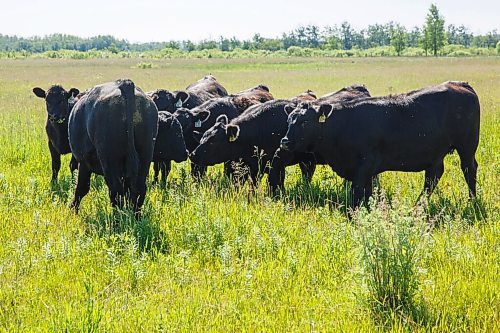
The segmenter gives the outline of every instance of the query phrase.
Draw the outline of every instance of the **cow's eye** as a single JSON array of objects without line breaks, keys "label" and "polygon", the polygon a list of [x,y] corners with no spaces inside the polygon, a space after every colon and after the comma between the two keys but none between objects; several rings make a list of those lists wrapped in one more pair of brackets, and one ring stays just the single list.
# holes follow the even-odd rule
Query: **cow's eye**
[{"label": "cow's eye", "polygon": [[308,120],[304,120],[301,124],[301,127],[305,127],[308,122]]}]

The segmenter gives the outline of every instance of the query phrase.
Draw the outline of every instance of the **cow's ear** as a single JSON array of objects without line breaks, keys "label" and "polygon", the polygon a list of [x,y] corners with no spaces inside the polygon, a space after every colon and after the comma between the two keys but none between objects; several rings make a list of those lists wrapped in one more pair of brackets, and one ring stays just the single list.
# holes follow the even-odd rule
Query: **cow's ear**
[{"label": "cow's ear", "polygon": [[269,92],[270,92],[269,88],[267,88],[269,87],[263,84],[259,84],[257,87],[258,89],[263,90]]},{"label": "cow's ear", "polygon": [[40,98],[44,98],[46,97],[46,93],[45,92],[42,88],[36,87],[34,88],[32,89],[34,90],[32,90],[35,95]]},{"label": "cow's ear", "polygon": [[231,124],[226,126],[226,133],[230,142],[232,142],[236,141],[239,135],[240,129],[238,125],[231,125]]},{"label": "cow's ear", "polygon": [[196,120],[194,124],[195,129],[196,128],[200,128],[202,127],[202,123],[208,119],[210,115],[210,111],[206,110],[204,110],[196,114]]},{"label": "cow's ear", "polygon": [[227,116],[224,114],[221,115],[216,118],[216,122],[221,123],[224,125],[227,125],[229,121],[228,120]]},{"label": "cow's ear", "polygon": [[318,110],[319,116],[319,120],[317,120],[321,123],[324,123],[329,116],[331,115],[333,108],[333,106],[329,104],[324,104],[320,106]]},{"label": "cow's ear", "polygon": [[306,94],[314,98],[315,99],[317,99],[317,95],[312,90],[308,89],[306,92]]},{"label": "cow's ear", "polygon": [[211,112],[207,110],[204,110],[197,113],[197,119],[201,121],[202,122],[206,121],[210,116],[211,114]]},{"label": "cow's ear", "polygon": [[80,92],[79,93],[79,89],[76,88],[72,88],[68,91],[67,96],[68,100],[70,98],[75,98]]},{"label": "cow's ear", "polygon": [[68,91],[71,97],[75,97],[78,96],[78,95],[80,92],[81,91],[76,88],[72,88]]},{"label": "cow's ear", "polygon": [[176,93],[174,101],[175,105],[177,108],[182,107],[189,97],[189,94],[183,91],[181,91]]},{"label": "cow's ear", "polygon": [[242,111],[247,109],[248,108],[253,104],[251,100],[249,98],[242,96],[240,97],[234,97],[233,100],[234,105],[240,110]]},{"label": "cow's ear", "polygon": [[284,111],[288,114],[289,114],[295,109],[296,105],[292,103],[288,104],[287,103],[284,107]]}]

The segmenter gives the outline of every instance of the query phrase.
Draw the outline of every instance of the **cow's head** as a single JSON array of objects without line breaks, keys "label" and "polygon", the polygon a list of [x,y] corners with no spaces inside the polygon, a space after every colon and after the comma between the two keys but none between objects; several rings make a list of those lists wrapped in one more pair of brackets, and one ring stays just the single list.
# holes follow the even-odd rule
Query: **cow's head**
[{"label": "cow's head", "polygon": [[175,91],[173,92],[174,100],[174,104],[175,110],[176,110],[182,107],[190,109],[195,107],[189,104],[190,97],[189,93],[188,93],[184,91]]},{"label": "cow's head", "polygon": [[48,115],[48,120],[53,123],[60,124],[64,123],[67,119],[72,108],[75,103],[75,97],[79,94],[79,90],[75,88],[71,88],[68,92],[62,86],[58,85],[53,85],[46,91],[41,88],[37,87],[33,88],[33,93],[38,97],[44,99],[46,103],[46,107]]},{"label": "cow's head", "polygon": [[154,150],[154,155],[155,159],[168,160],[173,160],[177,162],[183,161],[187,159],[187,153],[181,125],[175,117],[166,111],[159,111],[159,120],[158,133],[156,139]]},{"label": "cow's head", "polygon": [[240,129],[238,125],[228,124],[228,119],[226,115],[222,115],[217,118],[215,125],[206,131],[203,135],[200,141],[200,145],[191,153],[191,160],[197,164],[206,165],[212,165],[230,160],[234,158],[234,153],[238,151],[237,143],[239,135]]},{"label": "cow's head", "polygon": [[197,146],[198,142],[193,139],[193,133],[195,122],[192,110],[184,108],[178,108],[172,115],[177,119],[180,124],[182,128],[184,138],[187,149],[191,152]]},{"label": "cow's head", "polygon": [[172,92],[169,91],[164,89],[158,89],[154,91],[149,93],[148,92],[148,96],[152,98],[153,102],[157,105],[158,111],[166,111],[172,114],[175,110],[175,97]]},{"label": "cow's head", "polygon": [[193,116],[192,111],[186,108],[181,107],[176,110],[173,114],[174,117],[178,120],[181,125],[184,132],[188,131],[192,131],[194,125],[193,122]]},{"label": "cow's head", "polygon": [[325,123],[332,113],[333,106],[329,104],[325,104],[317,106],[309,103],[300,103],[293,111],[289,113],[288,122],[288,131],[281,141],[280,149],[301,152],[309,152],[314,150],[314,146],[321,137],[324,130]]},{"label": "cow's head", "polygon": [[185,106],[186,102],[189,98],[189,94],[183,91],[176,91],[172,92],[164,89],[157,89],[157,90],[147,93],[148,95],[153,101],[156,105],[159,111],[166,111],[173,114],[176,110]]},{"label": "cow's head", "polygon": [[193,136],[197,143],[199,143],[204,133],[216,123],[216,119],[221,115],[226,115],[230,119],[231,119],[237,116],[241,113],[239,106],[234,103],[235,96],[230,98],[218,98],[210,100],[197,107],[192,109],[193,119]]}]

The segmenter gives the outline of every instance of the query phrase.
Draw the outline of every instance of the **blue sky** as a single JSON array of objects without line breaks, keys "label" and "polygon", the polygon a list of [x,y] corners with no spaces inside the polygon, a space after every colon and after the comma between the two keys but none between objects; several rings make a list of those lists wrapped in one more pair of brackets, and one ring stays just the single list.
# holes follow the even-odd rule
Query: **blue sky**
[{"label": "blue sky", "polygon": [[321,26],[339,24],[344,21],[350,22],[357,30],[374,23],[385,23],[392,20],[402,24],[409,28],[422,25],[430,4],[436,3],[447,24],[464,24],[475,33],[484,33],[494,29],[500,30],[500,0],[493,1],[479,0],[443,0],[439,1],[415,0],[394,0],[376,1],[362,0],[348,1],[304,0],[244,0],[201,0],[164,1],[158,0],[91,0],[69,1],[37,0],[0,0],[9,4],[2,4],[0,14],[0,33],[6,35],[15,35],[27,37],[36,35],[41,36],[53,33],[64,33],[85,37],[108,34],[134,42],[159,41],[191,39],[195,41],[203,39],[234,36],[246,39],[258,33],[265,37],[276,37],[301,25],[312,24]]}]

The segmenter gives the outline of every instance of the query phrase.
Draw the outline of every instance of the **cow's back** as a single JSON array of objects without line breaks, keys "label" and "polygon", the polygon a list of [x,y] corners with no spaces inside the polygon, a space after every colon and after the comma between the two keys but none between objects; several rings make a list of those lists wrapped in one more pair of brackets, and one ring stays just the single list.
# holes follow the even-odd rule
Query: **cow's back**
[{"label": "cow's back", "polygon": [[[96,160],[102,160],[104,154],[107,158],[120,159],[127,155],[128,151],[127,138],[127,107],[126,100],[116,82],[110,82],[93,88],[77,102],[70,116],[69,130],[70,144],[77,160],[92,164],[93,172],[102,173],[101,169]],[[135,148],[140,160],[152,160],[154,140],[157,132],[158,115],[156,105],[139,89],[135,87],[135,105],[132,119]]]},{"label": "cow's back", "polygon": [[337,104],[334,108],[331,118],[326,124],[328,131],[332,136],[329,141],[336,143],[330,147],[322,146],[327,150],[322,152],[323,156],[336,164],[339,173],[348,179],[354,176],[349,174],[358,161],[359,156],[372,156],[377,173],[388,170],[411,171],[421,171],[454,149],[476,149],[479,136],[479,106],[476,94],[464,84],[446,83],[400,95],[377,98],[365,98]]},{"label": "cow's back", "polygon": [[258,146],[268,152],[274,152],[279,146],[280,140],[286,133],[288,127],[287,120],[288,116],[285,110],[285,106],[291,101],[285,100],[272,100],[267,102],[253,106],[244,111],[241,115],[231,121],[232,124],[240,126],[241,130],[250,134],[254,145]]},{"label": "cow's back", "polygon": [[202,103],[210,98],[219,97],[224,97],[228,95],[227,91],[213,76],[209,75],[198,81],[188,86],[186,89],[187,92],[202,96]]}]

